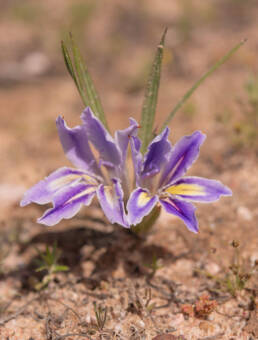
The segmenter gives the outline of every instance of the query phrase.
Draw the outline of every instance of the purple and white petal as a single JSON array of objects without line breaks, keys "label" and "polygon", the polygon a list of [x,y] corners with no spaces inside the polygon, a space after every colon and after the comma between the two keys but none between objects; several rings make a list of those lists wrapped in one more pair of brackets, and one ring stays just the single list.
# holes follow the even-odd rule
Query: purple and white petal
[{"label": "purple and white petal", "polygon": [[210,202],[218,200],[222,196],[231,196],[232,194],[231,190],[218,181],[199,177],[185,177],[178,180],[164,190],[166,192],[172,195],[176,195],[184,199],[189,200],[203,202]]},{"label": "purple and white petal", "polygon": [[170,141],[168,139],[169,132],[169,128],[165,128],[162,133],[155,137],[148,147],[148,151],[146,153],[144,157],[143,168],[143,176],[146,177],[152,176],[159,172],[163,166],[167,163],[168,159],[169,154],[170,155],[172,148]]},{"label": "purple and white petal", "polygon": [[122,165],[123,167],[126,160],[128,146],[130,137],[132,136],[136,136],[139,125],[138,124],[133,118],[130,118],[130,125],[128,128],[121,130],[116,131],[115,136],[115,140],[121,156]]},{"label": "purple and white petal", "polygon": [[136,225],[142,221],[143,217],[149,214],[158,202],[158,198],[157,195],[153,196],[145,189],[141,188],[137,188],[132,192],[128,201],[127,206],[129,224],[132,225]]},{"label": "purple and white petal", "polygon": [[105,161],[109,162],[117,166],[121,163],[121,158],[120,153],[113,138],[112,137],[98,118],[96,118],[88,106],[83,112],[81,116],[89,141],[91,142],[99,153],[101,159]]},{"label": "purple and white petal", "polygon": [[98,187],[97,192],[97,196],[102,209],[104,213],[108,219],[112,224],[116,223],[126,228],[129,228],[125,211],[124,206],[123,196],[124,196],[121,185],[117,179],[113,179],[113,185],[106,185],[102,184]]},{"label": "purple and white petal", "polygon": [[141,143],[140,139],[136,136],[131,136],[130,141],[131,150],[132,154],[132,158],[134,169],[134,173],[137,187],[141,185],[141,177],[143,158],[140,150],[141,148]]},{"label": "purple and white petal", "polygon": [[74,182],[83,180],[84,181],[91,184],[96,184],[97,180],[93,177],[89,175],[84,171],[73,169],[66,167],[64,167],[57,170],[51,174],[43,180],[42,180],[25,192],[23,199],[21,201],[20,205],[25,206],[33,202],[40,204],[45,204],[51,202],[55,193],[63,187],[69,186]]},{"label": "purple and white petal", "polygon": [[37,221],[42,224],[49,226],[54,225],[58,223],[63,219],[67,219],[71,218],[78,213],[82,205],[88,206],[91,202],[96,192],[96,186],[91,185],[83,183],[73,183],[60,190],[54,195],[53,200],[53,208],[48,209]]},{"label": "purple and white petal", "polygon": [[67,158],[77,167],[81,169],[87,170],[95,173],[100,174],[95,158],[90,148],[85,128],[83,125],[77,126],[73,128],[69,128],[64,120],[59,116],[56,121],[56,123],[60,140]]},{"label": "purple and white petal", "polygon": [[198,231],[198,222],[195,215],[195,211],[196,209],[191,203],[168,197],[168,198],[164,199],[160,199],[160,202],[164,209],[169,213],[179,217],[181,219],[182,219],[185,224],[190,231],[197,233]]},{"label": "purple and white petal", "polygon": [[205,140],[206,136],[199,131],[195,131],[192,135],[181,138],[176,144],[173,149],[167,165],[165,168],[161,178],[160,186],[166,185],[171,183],[184,175],[188,169],[193,163],[197,158],[199,154],[199,150],[201,145]]}]

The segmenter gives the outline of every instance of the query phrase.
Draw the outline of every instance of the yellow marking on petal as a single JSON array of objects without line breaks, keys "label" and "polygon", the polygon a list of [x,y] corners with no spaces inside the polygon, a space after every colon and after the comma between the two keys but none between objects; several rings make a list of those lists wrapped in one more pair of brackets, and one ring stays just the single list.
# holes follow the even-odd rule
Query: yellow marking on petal
[{"label": "yellow marking on petal", "polygon": [[138,197],[138,202],[137,202],[139,206],[144,206],[149,202],[152,197],[147,193],[146,192],[142,192]]},{"label": "yellow marking on petal", "polygon": [[67,201],[66,204],[70,203],[79,198],[87,194],[88,194],[92,193],[96,191],[96,187],[90,187],[86,189],[74,196]]},{"label": "yellow marking on petal", "polygon": [[114,205],[114,199],[113,188],[110,186],[104,186],[104,193],[106,198],[109,205],[113,207]]},{"label": "yellow marking on petal", "polygon": [[82,175],[81,177],[85,179],[88,183],[93,184],[97,184],[97,182],[95,178],[90,176],[91,175]]},{"label": "yellow marking on petal", "polygon": [[166,192],[173,195],[177,195],[196,196],[205,195],[205,191],[204,191],[203,187],[200,186],[196,184],[187,184],[183,183],[181,184],[169,186],[165,191]]},{"label": "yellow marking on petal", "polygon": [[87,183],[95,185],[97,184],[97,181],[92,177],[86,174],[80,175],[82,174],[70,174],[68,175],[62,176],[62,177],[55,180],[50,183],[50,189],[55,190],[72,182],[77,179],[81,178],[85,180]]},{"label": "yellow marking on petal", "polygon": [[82,176],[75,174],[70,174],[57,179],[51,182],[50,185],[49,185],[52,190],[54,190],[66,185],[73,181],[77,179]]}]

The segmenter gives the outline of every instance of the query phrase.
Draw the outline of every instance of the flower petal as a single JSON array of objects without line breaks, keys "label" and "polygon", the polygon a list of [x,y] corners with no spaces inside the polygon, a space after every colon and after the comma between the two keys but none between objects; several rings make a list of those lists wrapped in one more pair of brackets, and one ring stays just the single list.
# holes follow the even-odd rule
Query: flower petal
[{"label": "flower petal", "polygon": [[231,190],[218,181],[199,177],[192,177],[185,177],[177,181],[170,186],[165,189],[165,193],[166,192],[172,195],[176,195],[180,196],[185,199],[190,200],[204,202],[210,202],[218,200],[222,195],[227,196],[232,195]]},{"label": "flower petal", "polygon": [[168,157],[172,149],[171,144],[168,139],[169,132],[169,128],[165,128],[161,134],[155,137],[148,147],[148,150],[144,157],[143,168],[143,176],[146,177],[154,175],[159,172],[164,164],[168,162]]},{"label": "flower petal", "polygon": [[168,198],[164,199],[160,199],[160,202],[164,208],[167,212],[177,216],[181,219],[182,219],[185,224],[190,231],[197,233],[198,231],[198,222],[195,215],[195,209],[196,209],[191,203],[172,198]]},{"label": "flower petal", "polygon": [[69,128],[66,124],[64,120],[59,116],[56,121],[58,131],[60,140],[67,158],[78,168],[91,171],[99,175],[100,173],[94,156],[90,148],[85,128],[83,125],[77,126],[73,128]]},{"label": "flower petal", "polygon": [[101,184],[98,188],[97,192],[97,196],[102,209],[104,213],[111,223],[116,223],[123,226],[127,228],[129,227],[126,216],[124,206],[123,196],[124,196],[121,185],[117,179],[113,179],[113,186],[105,185]]},{"label": "flower petal", "polygon": [[134,173],[137,187],[141,185],[141,177],[143,158],[140,150],[141,146],[141,142],[139,138],[136,136],[131,136],[130,141],[131,150],[132,154],[132,158],[134,169]]},{"label": "flower petal", "polygon": [[132,118],[130,118],[130,125],[128,128],[121,130],[116,131],[115,135],[115,139],[117,146],[119,149],[122,161],[122,164],[124,164],[126,159],[128,146],[129,142],[131,136],[135,136],[138,128],[139,126],[137,122]]},{"label": "flower petal", "polygon": [[141,222],[144,216],[148,215],[155,206],[158,201],[158,197],[150,195],[148,191],[142,188],[137,188],[132,192],[128,201],[127,206],[129,224],[132,225],[136,225]]},{"label": "flower petal", "polygon": [[80,209],[82,205],[86,206],[90,204],[96,192],[96,186],[83,183],[74,182],[68,186],[64,187],[55,194],[53,198],[53,208],[49,209],[38,219],[38,223],[44,224],[50,226],[57,224],[62,219],[68,219],[73,217]]},{"label": "flower petal", "polygon": [[88,106],[83,112],[81,118],[84,123],[84,126],[86,130],[88,138],[100,154],[100,158],[105,161],[109,162],[117,166],[121,163],[121,158],[120,153],[118,149],[114,140],[100,121],[100,120],[96,118]]},{"label": "flower petal", "polygon": [[25,206],[33,202],[40,204],[45,204],[51,202],[55,193],[63,187],[67,186],[76,181],[82,180],[90,184],[98,184],[95,178],[83,171],[78,170],[64,167],[57,170],[51,174],[43,180],[39,182],[28,190],[25,194],[20,204],[21,206]]},{"label": "flower petal", "polygon": [[162,175],[160,185],[164,185],[169,184],[184,175],[188,169],[193,163],[197,158],[199,154],[199,150],[201,145],[205,140],[206,136],[199,131],[195,131],[192,135],[183,137],[178,141],[174,147],[167,165]]}]

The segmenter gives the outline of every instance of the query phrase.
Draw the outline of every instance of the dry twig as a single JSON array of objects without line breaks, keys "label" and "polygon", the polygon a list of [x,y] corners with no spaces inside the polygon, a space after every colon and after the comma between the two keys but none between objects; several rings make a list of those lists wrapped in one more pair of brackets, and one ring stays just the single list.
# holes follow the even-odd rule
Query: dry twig
[{"label": "dry twig", "polygon": [[5,318],[1,319],[0,320],[0,326],[2,326],[6,323],[13,319],[14,319],[25,311],[28,306],[33,302],[38,299],[39,299],[39,296],[38,296],[36,297],[35,297],[30,300],[21,307],[14,313]]}]

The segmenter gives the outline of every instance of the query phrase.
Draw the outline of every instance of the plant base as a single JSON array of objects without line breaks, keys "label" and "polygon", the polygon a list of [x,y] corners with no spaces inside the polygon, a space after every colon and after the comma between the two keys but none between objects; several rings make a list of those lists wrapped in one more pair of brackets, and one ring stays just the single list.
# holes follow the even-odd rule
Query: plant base
[{"label": "plant base", "polygon": [[138,235],[142,235],[147,233],[153,226],[156,222],[159,216],[161,211],[161,207],[160,206],[156,206],[149,215],[145,216],[142,221],[142,222],[135,226],[131,227],[130,231],[131,230],[134,233]]}]

